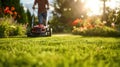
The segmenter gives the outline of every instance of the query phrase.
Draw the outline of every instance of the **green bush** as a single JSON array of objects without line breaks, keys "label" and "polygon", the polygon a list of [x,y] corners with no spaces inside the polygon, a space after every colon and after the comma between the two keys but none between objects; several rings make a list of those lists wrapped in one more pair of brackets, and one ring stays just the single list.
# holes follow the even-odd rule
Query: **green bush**
[{"label": "green bush", "polygon": [[105,26],[101,26],[103,27],[95,27],[90,29],[84,30],[81,31],[80,28],[74,28],[73,32],[72,30],[73,34],[74,34],[88,36],[120,36],[120,32],[113,28]]},{"label": "green bush", "polygon": [[24,29],[23,25],[19,25],[21,24],[17,25],[15,31],[14,29],[14,34],[17,35],[25,35],[26,31],[26,29]]},{"label": "green bush", "polygon": [[50,22],[50,26],[52,27],[54,33],[67,33],[71,32],[71,28],[72,28],[69,24],[65,23],[59,21],[60,18],[59,18],[55,16],[54,16]]},{"label": "green bush", "polygon": [[100,22],[102,21],[98,18],[88,18],[86,19],[85,19],[81,20],[83,19],[78,19],[73,22],[73,23],[77,24],[73,26],[72,34],[73,33],[74,34],[88,36],[113,36],[111,37],[117,36],[115,37],[120,36],[120,31],[119,26],[114,26],[116,25],[112,26],[111,24],[111,27],[109,26],[110,27],[106,26],[106,23],[108,22]]},{"label": "green bush", "polygon": [[9,30],[10,30],[9,26],[11,22],[10,20],[5,18],[1,18],[0,27],[0,37],[8,37],[9,35]]},{"label": "green bush", "polygon": [[1,18],[0,21],[0,38],[12,36],[23,35],[26,33],[26,29],[22,26],[24,25],[18,24],[11,18],[5,17],[3,18]]}]

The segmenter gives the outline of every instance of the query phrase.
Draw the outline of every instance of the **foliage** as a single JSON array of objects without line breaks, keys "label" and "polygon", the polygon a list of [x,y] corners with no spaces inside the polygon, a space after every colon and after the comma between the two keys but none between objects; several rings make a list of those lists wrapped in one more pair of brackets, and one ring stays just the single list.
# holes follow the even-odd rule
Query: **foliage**
[{"label": "foliage", "polygon": [[70,28],[70,26],[64,23],[60,22],[57,16],[54,16],[52,20],[50,22],[51,27],[53,28],[53,32],[56,33],[62,33],[60,32],[64,33],[69,32]]},{"label": "foliage", "polygon": [[[84,3],[83,3],[79,0],[75,1],[73,0],[69,1],[71,0],[53,0],[55,1],[53,6],[54,6],[53,16],[56,16],[52,18],[54,19],[52,20],[53,22],[51,22],[52,25],[52,23],[56,25],[53,25],[58,29],[63,30],[61,31],[65,30],[69,30],[67,31],[71,30],[71,25],[70,25],[72,21],[76,18],[81,18],[82,17],[83,19],[83,15],[85,19],[86,14],[86,10],[82,8],[84,8]],[[56,27],[59,26],[61,27],[62,24],[62,27],[61,29]],[[54,22],[55,19],[56,20],[58,21],[56,22]],[[64,27],[65,27],[67,28],[62,28]],[[56,29],[55,31],[57,31]]]},{"label": "foliage", "polygon": [[18,18],[18,23],[26,24],[28,21],[27,16],[23,8],[25,7],[21,6],[19,7],[19,11],[18,11],[20,15],[20,18]]},{"label": "foliage", "polygon": [[1,14],[1,9],[2,5],[1,4],[2,4],[1,0],[0,0],[0,12]]},{"label": "foliage", "polygon": [[[66,22],[65,19],[66,20],[71,20],[69,19],[81,18],[81,15],[85,17],[86,15],[86,11],[82,8],[84,8],[84,2],[83,4],[81,0],[75,0],[77,1],[73,0],[69,1],[71,0],[55,0],[54,6],[55,8],[55,13],[59,14],[61,17],[60,17],[62,22]],[[64,20],[61,19],[64,18],[65,20]],[[79,9],[78,10],[78,8],[79,8]]]},{"label": "foliage", "polygon": [[22,26],[24,25],[18,24],[17,23],[16,28],[14,31],[14,35],[25,35],[26,31],[26,28],[24,27]]},{"label": "foliage", "polygon": [[117,9],[113,9],[107,8],[106,11],[107,11],[106,15],[107,17],[106,18],[107,20],[105,21],[109,22],[105,25],[110,26],[111,24],[112,23],[113,23],[117,25],[120,25],[119,19],[120,13],[120,9],[115,8]]},{"label": "foliage", "polygon": [[28,22],[28,26],[31,27],[32,19],[32,18],[31,14],[29,10],[27,10],[27,16]]},{"label": "foliage", "polygon": [[12,17],[10,18],[11,17],[7,18],[9,17],[3,17],[5,18],[0,18],[0,37],[6,37],[19,35],[23,35],[27,32],[24,31],[26,31],[24,27],[22,26],[24,25],[16,24],[16,23]]},{"label": "foliage", "polygon": [[0,37],[8,37],[9,35],[9,26],[7,25],[9,25],[8,21],[10,20],[7,20],[3,22],[3,19],[0,23]]},{"label": "foliage", "polygon": [[79,28],[74,28],[73,33],[73,34],[77,34],[87,36],[106,36],[104,37],[108,36],[113,37],[115,36],[116,37],[120,36],[120,32],[112,28],[105,26],[101,27],[95,27],[91,29],[81,31],[81,29]]},{"label": "foliage", "polygon": [[20,0],[1,0],[1,8],[4,9],[7,7],[14,7],[15,8],[17,13],[19,16],[16,17],[16,19],[19,23],[23,23],[23,24],[27,22],[26,15],[23,7],[21,3],[20,5]]},{"label": "foliage", "polygon": [[120,16],[120,8],[116,10],[118,12],[115,14],[116,20],[115,24],[120,25],[120,18],[119,20]]},{"label": "foliage", "polygon": [[110,0],[100,0],[103,1],[103,7],[104,5],[103,14],[102,20],[105,21],[109,22],[105,25],[110,26],[111,24],[112,23],[113,23],[117,25],[120,25],[120,18],[119,20],[120,16],[120,8],[118,7],[117,7],[113,9],[109,8],[111,7],[106,7],[105,3]]},{"label": "foliage", "polygon": [[73,36],[69,35],[71,36],[55,36],[43,38],[8,38],[0,39],[0,67],[119,67],[120,65],[120,38],[115,38],[107,37],[109,38],[99,37],[89,37]]},{"label": "foliage", "polygon": [[72,23],[76,26],[73,26],[73,30],[72,33],[75,34],[83,35],[88,36],[120,36],[120,30],[119,32],[116,28],[115,30],[115,25],[112,23],[111,25],[113,26],[109,27],[104,24],[108,24],[105,22],[102,23],[100,20],[101,19],[97,19],[95,18],[93,19],[87,19],[83,20],[79,19],[77,19]]},{"label": "foliage", "polygon": [[106,2],[109,0],[101,0],[99,1],[103,1],[103,11],[102,20],[105,21],[106,21],[106,16],[107,18],[106,13]]},{"label": "foliage", "polygon": [[1,0],[0,0],[0,9],[2,5],[1,4],[2,4]]}]

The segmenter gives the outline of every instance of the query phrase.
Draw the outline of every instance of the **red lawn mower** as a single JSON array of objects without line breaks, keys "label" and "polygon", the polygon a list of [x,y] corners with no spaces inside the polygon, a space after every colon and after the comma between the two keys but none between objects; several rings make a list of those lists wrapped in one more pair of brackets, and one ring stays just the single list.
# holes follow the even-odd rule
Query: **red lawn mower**
[{"label": "red lawn mower", "polygon": [[[30,29],[27,33],[27,37],[37,37],[41,36],[42,37],[47,36],[51,36],[52,34],[52,27],[51,29],[50,25],[48,25],[48,15],[45,23],[45,24],[40,27],[39,25],[35,25],[35,17],[34,19],[35,16],[34,11],[36,10],[33,10],[33,13],[31,27]],[[48,13],[48,12],[47,11],[47,13]]]}]

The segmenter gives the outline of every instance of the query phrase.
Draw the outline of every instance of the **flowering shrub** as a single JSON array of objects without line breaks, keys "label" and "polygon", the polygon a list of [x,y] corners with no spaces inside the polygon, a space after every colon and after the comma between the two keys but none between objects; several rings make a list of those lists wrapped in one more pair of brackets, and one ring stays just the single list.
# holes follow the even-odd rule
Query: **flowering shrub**
[{"label": "flowering shrub", "polygon": [[82,23],[82,19],[77,18],[77,19],[73,21],[72,25],[75,26],[76,26],[80,23]]},{"label": "flowering shrub", "polygon": [[5,15],[2,17],[6,16],[10,17],[11,15],[13,19],[14,18],[15,21],[17,19],[15,18],[20,18],[20,15],[18,14],[13,6],[11,7],[7,7],[9,6],[5,7],[5,9],[0,8],[0,15],[1,13],[0,17],[1,15]]},{"label": "flowering shrub", "polygon": [[4,13],[5,15],[9,15],[12,16],[15,20],[18,15],[17,12],[16,12],[14,7],[9,8],[11,7],[7,7],[4,9]]},{"label": "flowering shrub", "polygon": [[19,24],[16,24],[14,20],[12,19],[14,18],[7,17],[3,17],[5,18],[0,18],[0,38],[12,36],[25,35],[26,31],[26,29],[23,25]]},{"label": "flowering shrub", "polygon": [[26,27],[22,26],[24,25],[18,24],[17,24],[15,20],[16,20],[17,17],[19,17],[18,13],[16,12],[14,7],[6,7],[5,9],[1,9],[0,7],[0,14],[4,14],[3,15],[0,19],[0,37],[6,37],[20,35],[24,35],[26,32]]},{"label": "flowering shrub", "polygon": [[120,36],[120,32],[119,31],[115,29],[115,24],[113,23],[112,22],[111,27],[107,27],[105,24],[107,23],[105,22],[101,22],[100,19],[96,18],[98,19],[94,19],[88,18],[89,19],[80,20],[82,19],[77,19],[72,23],[73,27],[72,33],[75,34],[79,35],[92,36]]}]

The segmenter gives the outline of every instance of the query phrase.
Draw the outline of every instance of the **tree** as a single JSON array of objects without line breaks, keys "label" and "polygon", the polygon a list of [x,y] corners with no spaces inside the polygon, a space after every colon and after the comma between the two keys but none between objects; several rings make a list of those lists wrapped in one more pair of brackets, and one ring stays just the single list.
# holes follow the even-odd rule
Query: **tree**
[{"label": "tree", "polygon": [[27,8],[27,15],[29,26],[30,27],[31,27],[32,19],[32,17],[30,12]]},{"label": "tree", "polygon": [[0,18],[2,15],[2,10],[1,5],[2,7],[1,3],[2,4],[1,0],[0,1]]},{"label": "tree", "polygon": [[117,26],[119,24],[120,26],[120,8],[116,15],[116,20],[117,18],[116,22]]},{"label": "tree", "polygon": [[83,1],[77,0],[76,1],[74,0],[69,1],[71,0],[56,0],[54,5],[55,9],[55,14],[56,12],[59,17],[60,15],[59,19],[60,17],[61,22],[65,23],[69,22],[68,23],[77,18],[82,18],[84,16],[85,18],[86,14],[86,11],[82,8],[84,8],[84,3],[81,2]]},{"label": "tree", "polygon": [[59,25],[59,28],[61,28],[61,31],[65,29],[66,29],[67,26],[69,28],[73,26],[70,26],[74,19],[75,20],[77,18],[85,18],[87,13],[86,14],[86,10],[82,8],[84,8],[84,3],[82,1],[78,0],[74,1],[76,0],[53,0],[55,1],[54,6],[55,9],[53,13],[54,18],[53,16],[54,19],[53,20],[57,19],[56,20],[57,22],[52,21],[54,22],[52,23],[60,24],[56,26],[57,29]]},{"label": "tree", "polygon": [[102,20],[105,21],[106,21],[106,1],[109,1],[107,0],[100,0],[103,1],[103,13]]},{"label": "tree", "polygon": [[107,25],[110,26],[111,26],[111,23],[115,23],[116,25],[120,24],[119,21],[120,23],[120,18],[119,20],[120,16],[120,11],[119,7],[114,8],[116,9],[111,9],[110,7],[106,7],[105,2],[107,1],[111,1],[109,0],[100,0],[104,2],[103,5],[104,5],[103,12],[103,20],[107,21]]},{"label": "tree", "polygon": [[24,9],[23,8],[25,7],[21,6],[20,5],[18,12],[17,10],[19,17],[18,15],[17,21],[18,19],[18,23],[26,24],[28,22],[27,17],[27,15]]},{"label": "tree", "polygon": [[106,16],[107,26],[111,26],[111,23],[116,23],[117,19],[117,18],[116,14],[117,16],[116,9],[111,9],[108,7],[107,6],[106,13],[107,11]]},{"label": "tree", "polygon": [[1,4],[2,4],[1,0],[0,0],[0,9],[2,5]]}]

